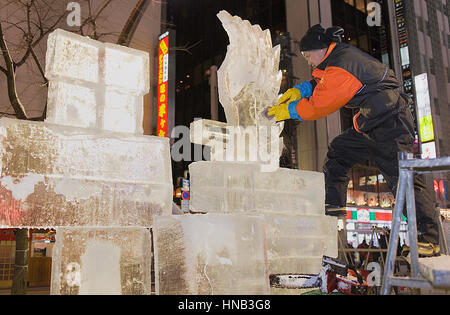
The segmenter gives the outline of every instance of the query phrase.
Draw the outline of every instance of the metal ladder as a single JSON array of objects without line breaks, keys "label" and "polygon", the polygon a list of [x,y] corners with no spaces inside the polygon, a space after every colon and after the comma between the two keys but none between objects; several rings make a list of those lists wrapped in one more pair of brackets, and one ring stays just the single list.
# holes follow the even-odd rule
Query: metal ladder
[{"label": "metal ladder", "polygon": [[[381,294],[386,295],[391,293],[392,286],[399,286],[419,289],[450,288],[450,269],[444,267],[450,264],[450,256],[443,256],[419,259],[418,255],[417,238],[416,212],[414,190],[414,174],[445,172],[450,171],[450,157],[446,157],[426,160],[418,159],[407,159],[412,157],[410,154],[400,153],[399,160],[399,176],[396,199],[393,216],[391,233],[383,278]],[[395,277],[393,273],[398,243],[400,226],[403,208],[406,201],[408,230],[410,246],[410,259],[411,273],[410,277]],[[436,264],[432,262],[439,262],[440,266],[445,266],[441,269],[436,269]],[[444,247],[444,253],[448,254],[448,250]],[[442,225],[440,225],[440,234],[442,231]]]}]

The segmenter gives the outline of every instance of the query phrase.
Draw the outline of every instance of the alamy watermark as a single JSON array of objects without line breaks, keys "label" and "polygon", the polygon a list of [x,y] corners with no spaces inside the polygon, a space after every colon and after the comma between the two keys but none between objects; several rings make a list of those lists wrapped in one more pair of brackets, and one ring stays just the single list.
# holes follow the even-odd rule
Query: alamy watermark
[{"label": "alamy watermark", "polygon": [[[195,128],[192,130],[185,126],[175,126],[171,134],[172,139],[179,139],[174,141],[171,150],[171,157],[173,161],[178,162],[182,161],[191,162],[196,162],[204,160],[235,162],[260,162],[262,172],[273,172],[279,167],[280,147],[281,143],[279,138],[280,130],[279,126],[274,125],[272,126],[250,126],[245,128],[241,126],[228,126],[224,128],[219,132],[215,132],[204,128]],[[192,142],[197,143],[203,143],[204,147],[196,145],[192,153]],[[202,142],[202,138],[208,139]],[[196,140],[191,142],[191,138]]]},{"label": "alamy watermark", "polygon": [[367,5],[367,13],[368,11],[367,22],[368,26],[372,27],[375,26],[381,26],[381,22],[382,10],[380,3],[376,2],[369,2]]},{"label": "alamy watermark", "polygon": [[78,27],[81,26],[81,7],[79,3],[77,2],[69,2],[66,7],[66,11],[71,11],[68,14],[66,19],[67,25],[71,27],[76,26]]}]

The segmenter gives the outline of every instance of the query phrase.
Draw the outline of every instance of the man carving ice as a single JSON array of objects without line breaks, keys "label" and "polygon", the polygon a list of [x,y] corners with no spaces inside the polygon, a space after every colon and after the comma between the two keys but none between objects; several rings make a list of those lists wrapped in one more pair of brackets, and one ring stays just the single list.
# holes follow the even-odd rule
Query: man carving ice
[{"label": "man carving ice", "polygon": [[[288,119],[307,120],[317,120],[345,107],[360,109],[353,119],[353,128],[348,129],[334,139],[330,145],[324,165],[326,196],[326,214],[343,212],[346,201],[346,193],[349,180],[348,173],[352,166],[366,161],[371,158],[386,180],[391,191],[395,196],[398,179],[398,152],[412,152],[414,138],[413,119],[409,107],[411,99],[401,91],[401,87],[392,70],[374,58],[355,47],[341,42],[341,35],[345,32],[342,28],[332,27],[325,30],[321,25],[315,25],[309,29],[300,42],[300,49],[310,65],[315,68],[312,73],[314,80],[305,81],[286,92],[279,100],[278,104],[269,109],[268,114],[276,117],[277,122]],[[421,179],[416,176],[414,184],[418,226],[418,251],[421,256],[440,255],[438,228],[434,216],[434,204]]]}]

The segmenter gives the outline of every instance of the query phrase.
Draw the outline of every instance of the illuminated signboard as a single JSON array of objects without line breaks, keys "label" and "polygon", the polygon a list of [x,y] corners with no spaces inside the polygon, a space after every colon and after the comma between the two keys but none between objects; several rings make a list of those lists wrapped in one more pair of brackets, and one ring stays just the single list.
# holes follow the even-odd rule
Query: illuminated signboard
[{"label": "illuminated signboard", "polygon": [[159,37],[158,54],[158,91],[157,95],[158,99],[157,104],[158,104],[157,117],[157,136],[162,137],[167,137],[167,115],[168,93],[168,78],[169,56],[169,34],[170,33],[166,32]]},{"label": "illuminated signboard", "polygon": [[432,114],[430,104],[430,98],[428,86],[427,72],[419,75],[415,76],[414,80],[416,92],[417,106],[417,115],[419,122],[419,131],[421,142],[424,143],[429,142],[434,140],[434,134]]},{"label": "illuminated signboard", "polygon": [[[409,5],[407,1],[401,0],[394,0],[395,8],[395,13],[397,29],[398,40],[400,51],[399,50],[402,70],[404,92],[414,99],[412,84],[412,78],[410,62],[409,49],[409,43],[407,31],[407,26],[405,16],[406,10],[405,6]],[[417,126],[417,119],[414,104],[410,104],[410,109],[413,116],[415,127]],[[417,130],[414,131],[417,133]]]},{"label": "illuminated signboard", "polygon": [[437,157],[436,152],[436,146],[434,141],[433,141],[431,142],[430,142],[422,144],[422,159],[433,159]]}]

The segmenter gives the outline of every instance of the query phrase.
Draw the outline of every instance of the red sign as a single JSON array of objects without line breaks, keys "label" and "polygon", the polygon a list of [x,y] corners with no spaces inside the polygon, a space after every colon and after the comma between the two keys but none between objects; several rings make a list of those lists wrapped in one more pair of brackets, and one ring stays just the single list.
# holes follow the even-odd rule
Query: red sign
[{"label": "red sign", "polygon": [[169,55],[169,33],[167,32],[160,36],[159,40],[158,59],[158,90],[157,97],[158,95],[157,128],[157,136],[162,137],[167,137],[167,115],[168,93],[168,77]]},{"label": "red sign", "polygon": [[182,200],[189,200],[190,198],[190,193],[187,191],[183,191],[182,194]]},{"label": "red sign", "polygon": [[7,229],[0,229],[0,241],[15,241],[14,228],[9,228]]}]

